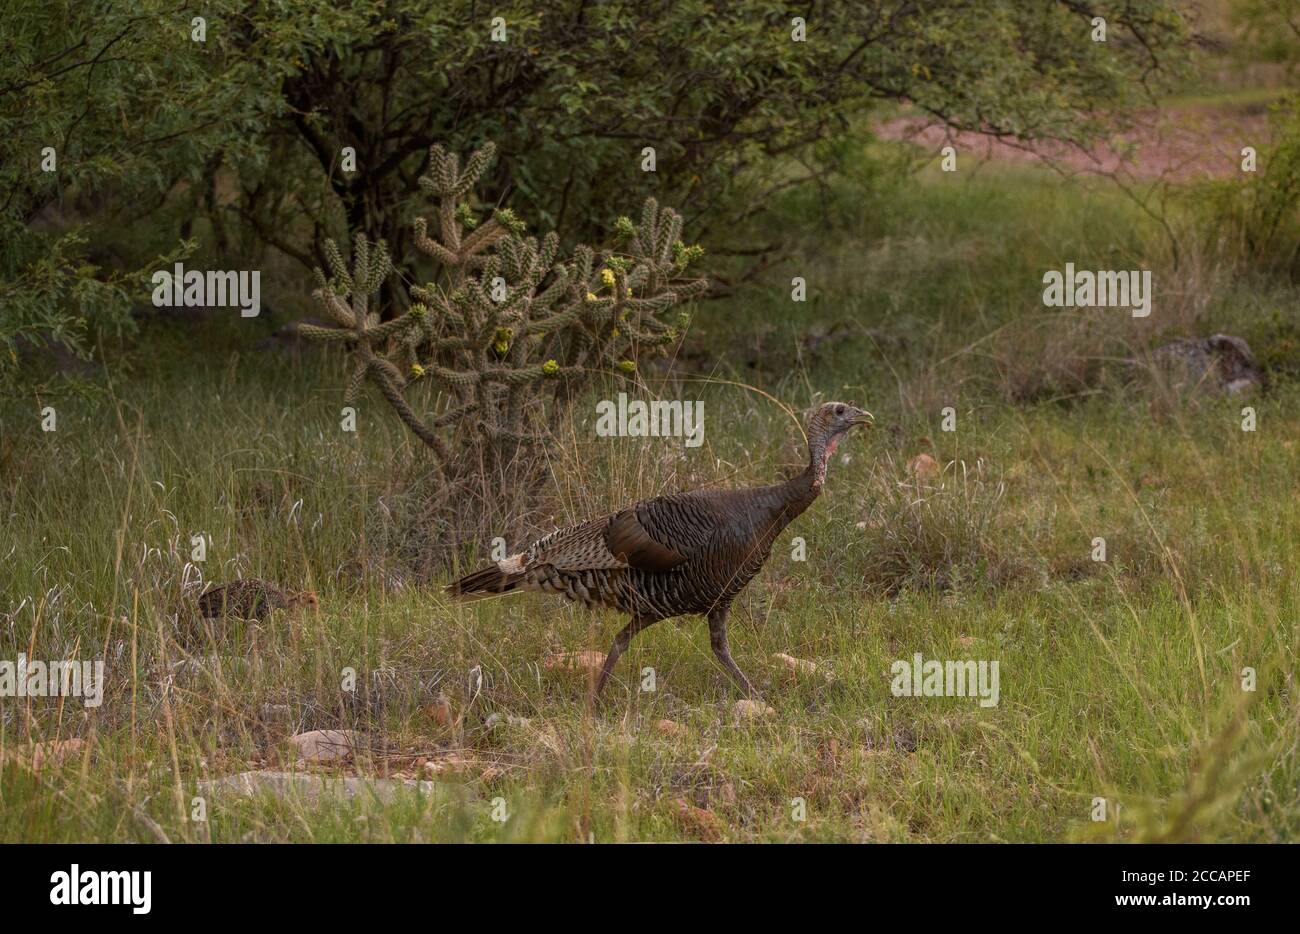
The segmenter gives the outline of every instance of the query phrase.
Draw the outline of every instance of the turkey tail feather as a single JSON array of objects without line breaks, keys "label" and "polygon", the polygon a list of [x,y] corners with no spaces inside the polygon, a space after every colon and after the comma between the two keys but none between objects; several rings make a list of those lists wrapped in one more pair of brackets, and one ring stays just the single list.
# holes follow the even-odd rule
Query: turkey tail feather
[{"label": "turkey tail feather", "polygon": [[516,589],[525,577],[522,573],[506,573],[494,565],[466,575],[445,587],[448,594],[459,596],[478,596],[510,592]]}]

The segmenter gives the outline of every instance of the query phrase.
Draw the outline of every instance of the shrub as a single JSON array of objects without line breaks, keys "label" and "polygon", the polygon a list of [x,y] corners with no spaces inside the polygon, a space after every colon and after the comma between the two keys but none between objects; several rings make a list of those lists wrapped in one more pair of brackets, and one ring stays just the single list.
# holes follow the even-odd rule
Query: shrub
[{"label": "shrub", "polygon": [[[248,11],[246,4],[220,0],[211,15],[229,12],[231,48],[259,65],[265,78],[248,96],[279,104],[249,153],[225,156],[243,183],[236,209],[263,239],[310,265],[321,263],[319,244],[346,229],[388,243],[399,257],[411,255],[407,220],[398,209],[432,142],[465,152],[491,138],[502,157],[481,183],[489,203],[508,201],[529,223],[557,231],[566,245],[602,237],[614,206],[630,194],[685,206],[699,241],[752,256],[755,245],[737,222],[764,210],[775,191],[816,182],[842,167],[846,150],[826,143],[844,138],[852,120],[882,99],[909,101],[960,128],[1022,136],[1080,139],[1105,129],[1102,112],[1121,108],[1179,64],[1189,31],[1168,0],[1132,0],[1103,7],[1110,34],[1107,43],[1091,41],[1092,4],[949,0],[874,5],[796,3],[788,7],[751,2],[519,0],[488,8],[471,0],[342,2],[323,10],[315,0],[290,0]],[[356,171],[340,168],[342,147],[356,151]],[[379,296],[385,316],[399,297],[389,289]],[[656,170],[643,171],[646,146],[655,149]]]},{"label": "shrub", "polygon": [[1210,188],[1208,227],[1211,235],[1237,254],[1239,260],[1269,272],[1295,277],[1300,274],[1300,95],[1292,95],[1275,107],[1273,120],[1275,143],[1259,154],[1259,171],[1245,175],[1244,180],[1218,183]]},{"label": "shrub", "polygon": [[[740,221],[764,210],[775,191],[819,181],[845,164],[850,123],[878,99],[907,100],[962,129],[1079,139],[1105,126],[1100,114],[1120,107],[1181,58],[1188,31],[1168,0],[1130,0],[1105,10],[1112,39],[1100,44],[1090,40],[1091,5],[1003,0],[882,4],[868,16],[854,4],[766,4],[685,0],[657,3],[511,0],[489,9],[471,0],[346,0],[342,2],[210,0],[202,5],[203,34],[164,0],[138,0],[133,4],[19,4],[6,13],[0,51],[0,388],[13,384],[18,348],[50,341],[87,354],[99,329],[130,329],[130,300],[142,294],[151,268],[165,267],[185,249],[212,250],[218,269],[256,263],[269,246],[304,269],[326,264],[325,239],[359,231],[405,258],[415,255],[404,201],[435,140],[460,151],[495,139],[503,157],[482,186],[489,203],[510,202],[530,223],[559,232],[566,245],[600,236],[612,220],[611,206],[630,196],[690,205],[696,238],[753,258],[755,243]],[[389,279],[377,299],[382,318],[401,310],[403,292]],[[58,172],[41,170],[41,152],[57,149]],[[646,147],[655,149],[656,171],[643,171]]]},{"label": "shrub", "polygon": [[888,457],[874,468],[868,483],[867,512],[862,526],[866,538],[864,580],[870,589],[892,595],[908,588],[947,591],[986,583],[996,587],[1015,582],[1028,570],[1001,525],[1005,487],[982,459],[972,466],[960,461],[951,462],[935,477],[922,477]]},{"label": "shrub", "polygon": [[189,254],[188,224],[177,231],[162,208],[169,200],[179,207],[196,200],[206,161],[214,151],[240,152],[244,145],[231,137],[257,123],[241,119],[253,107],[242,78],[259,72],[251,63],[216,61],[188,39],[188,21],[160,0],[142,0],[134,4],[6,4],[0,36],[0,397],[33,391],[44,395],[87,386],[66,378],[68,356],[87,358],[99,339],[133,332],[132,305],[148,294],[149,273]]}]

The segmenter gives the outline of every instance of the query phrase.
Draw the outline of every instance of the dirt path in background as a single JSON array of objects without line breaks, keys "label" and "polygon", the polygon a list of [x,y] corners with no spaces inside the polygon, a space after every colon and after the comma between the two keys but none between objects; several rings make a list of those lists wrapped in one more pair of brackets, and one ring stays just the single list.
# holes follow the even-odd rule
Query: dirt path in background
[{"label": "dirt path in background", "polygon": [[874,129],[881,139],[910,142],[937,153],[945,145],[953,145],[961,157],[1024,164],[1052,164],[1066,171],[1093,174],[1120,174],[1134,180],[1184,182],[1227,177],[1239,174],[1243,146],[1264,147],[1270,135],[1266,112],[1232,112],[1219,108],[1183,108],[1139,112],[1132,127],[1087,150],[1054,142],[1026,142],[1015,139],[997,139],[976,133],[953,131],[927,117],[895,119],[878,124]]}]

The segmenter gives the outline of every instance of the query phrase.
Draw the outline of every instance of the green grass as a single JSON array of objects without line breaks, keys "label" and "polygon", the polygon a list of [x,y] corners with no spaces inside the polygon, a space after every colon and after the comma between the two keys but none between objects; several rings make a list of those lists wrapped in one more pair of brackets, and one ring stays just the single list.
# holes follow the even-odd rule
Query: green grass
[{"label": "green grass", "polygon": [[1252,87],[1225,90],[1218,87],[1197,92],[1175,95],[1160,100],[1161,108],[1190,108],[1200,110],[1221,110],[1231,115],[1265,111],[1269,106],[1282,99],[1288,93],[1285,87]]},{"label": "green grass", "polygon": [[[580,406],[554,461],[545,511],[561,524],[643,496],[702,484],[764,483],[802,459],[796,426],[748,383],[797,407],[839,396],[867,405],[879,430],[845,442],[822,499],[788,531],[733,613],[731,648],[776,714],[737,725],[731,712],[738,695],[712,660],[702,621],[664,622],[637,638],[601,705],[589,707],[582,678],[544,669],[548,653],[606,648],[621,621],[538,596],[449,604],[435,579],[382,585],[402,544],[420,454],[376,396],[364,403],[356,438],[337,429],[339,368],[330,357],[285,363],[252,351],[246,323],[222,321],[174,333],[157,324],[103,398],[60,405],[58,432],[41,434],[31,405],[4,408],[0,444],[0,658],[107,658],[109,683],[103,707],[0,700],[0,745],[16,754],[31,740],[87,737],[87,754],[36,776],[12,761],[0,776],[0,840],[345,840],[689,840],[701,827],[678,819],[678,800],[713,811],[724,840],[1035,841],[1096,839],[1295,840],[1300,829],[1300,712],[1296,699],[1299,388],[1283,380],[1266,398],[1182,400],[1101,380],[1065,400],[1012,404],[1001,372],[1027,324],[1060,334],[1039,299],[1044,268],[1155,268],[1170,293],[1189,269],[1172,270],[1156,229],[1124,198],[1036,173],[988,168],[971,177],[850,185],[782,202],[780,224],[806,232],[794,257],[730,300],[702,306],[667,395],[706,400],[706,445],[595,438],[591,405]],[[262,724],[265,705],[288,705],[298,727],[362,729],[373,746],[351,770],[367,775],[403,774],[453,752],[480,763],[425,798],[342,806],[212,797],[206,824],[188,820],[199,779],[283,763],[286,731]],[[174,667],[185,655],[172,633],[193,534],[210,535],[204,579],[262,576],[320,591],[320,614],[236,631],[197,653],[248,658],[218,678]],[[1206,273],[1193,302],[1152,329],[1232,330],[1265,342],[1264,313],[1297,307],[1294,289]],[[928,658],[999,660],[1001,703],[989,709],[963,698],[893,698],[889,665],[918,651]],[[922,450],[951,466],[940,491],[908,483],[904,462]],[[813,660],[836,677],[791,679],[772,654]],[[894,571],[871,559],[884,542],[901,540],[915,566]],[[790,276],[808,277],[811,301],[788,302]],[[1121,805],[1105,824],[1089,819],[1096,796]],[[440,725],[427,708],[442,693],[458,721]],[[1259,431],[1240,431],[1241,405],[1257,407]],[[942,406],[956,408],[958,431],[940,431]],[[1093,537],[1107,538],[1108,562],[1090,560]],[[791,561],[791,537],[807,539],[807,561]],[[980,472],[980,485],[957,485],[961,464]],[[804,338],[840,324],[832,339],[811,349]],[[1258,690],[1241,690],[1242,668],[1258,669]],[[344,668],[359,673],[355,695],[340,690]],[[655,669],[656,691],[636,690],[645,667]],[[670,737],[653,726],[664,718],[684,728]],[[792,819],[792,800],[805,801],[807,820]],[[937,568],[949,586],[922,585]]]}]

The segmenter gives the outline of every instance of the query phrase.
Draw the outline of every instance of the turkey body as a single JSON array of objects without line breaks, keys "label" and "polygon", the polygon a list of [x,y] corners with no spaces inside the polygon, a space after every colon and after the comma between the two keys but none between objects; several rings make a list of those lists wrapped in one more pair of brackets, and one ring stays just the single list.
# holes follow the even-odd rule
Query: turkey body
[{"label": "turkey body", "polygon": [[263,621],[275,610],[291,605],[292,597],[287,591],[267,581],[249,578],[237,580],[211,588],[198,597],[197,604],[201,617],[209,619],[217,619],[225,617]]},{"label": "turkey body", "polygon": [[271,582],[255,578],[245,578],[214,586],[199,595],[194,603],[195,614],[182,614],[189,619],[180,627],[179,635],[183,641],[196,642],[210,636],[224,637],[228,630],[220,624],[214,627],[213,622],[237,619],[263,623],[275,612],[283,610],[292,615],[304,609],[317,609],[319,604],[315,592],[287,590]]},{"label": "turkey body", "polygon": [[619,512],[553,533],[530,547],[518,582],[522,589],[557,593],[593,608],[603,606],[653,621],[689,614],[706,614],[725,609],[763,567],[779,534],[813,499],[794,496],[785,484],[737,491],[696,491],[654,497]]},{"label": "turkey body", "polygon": [[726,634],[726,620],[732,601],[763,567],[779,534],[813,503],[822,489],[828,458],[848,429],[871,418],[863,410],[837,402],[820,406],[810,421],[808,467],[784,483],[739,490],[699,490],[655,497],[602,517],[557,530],[516,554],[453,582],[446,590],[460,596],[499,594],[520,590],[555,593],[592,608],[607,607],[627,613],[633,618],[616,637],[602,669],[595,693],[602,690],[616,661],[638,631],[660,620],[697,613],[708,617],[712,648],[717,659],[750,695],[758,694],[731,657]]}]

